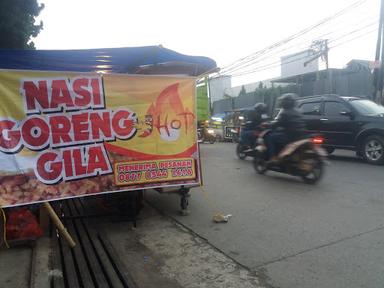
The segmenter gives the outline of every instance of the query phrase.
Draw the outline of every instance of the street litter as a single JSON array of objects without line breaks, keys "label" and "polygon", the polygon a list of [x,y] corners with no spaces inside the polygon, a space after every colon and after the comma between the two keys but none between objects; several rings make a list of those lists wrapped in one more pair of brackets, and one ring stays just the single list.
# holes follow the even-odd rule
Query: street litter
[{"label": "street litter", "polygon": [[217,223],[224,223],[228,222],[229,218],[233,216],[231,214],[225,215],[221,213],[218,213],[213,216],[213,221]]}]

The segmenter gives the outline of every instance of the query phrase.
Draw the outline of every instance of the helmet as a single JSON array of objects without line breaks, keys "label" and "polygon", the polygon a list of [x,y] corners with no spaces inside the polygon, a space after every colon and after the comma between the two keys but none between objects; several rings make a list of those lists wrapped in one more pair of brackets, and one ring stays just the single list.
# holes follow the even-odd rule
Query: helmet
[{"label": "helmet", "polygon": [[266,112],[267,110],[267,106],[263,103],[256,103],[254,106],[254,110],[259,113],[261,113],[261,114]]},{"label": "helmet", "polygon": [[297,96],[296,94],[292,93],[286,93],[281,96],[279,100],[280,100],[280,106],[284,109],[290,109],[294,107],[295,105],[295,100]]}]

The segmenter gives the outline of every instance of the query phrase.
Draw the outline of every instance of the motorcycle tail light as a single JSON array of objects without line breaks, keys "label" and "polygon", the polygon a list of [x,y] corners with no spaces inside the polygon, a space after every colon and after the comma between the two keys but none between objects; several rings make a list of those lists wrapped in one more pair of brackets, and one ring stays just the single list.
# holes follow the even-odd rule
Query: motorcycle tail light
[{"label": "motorcycle tail light", "polygon": [[312,143],[317,144],[323,144],[324,140],[324,138],[322,137],[316,137],[312,139]]}]

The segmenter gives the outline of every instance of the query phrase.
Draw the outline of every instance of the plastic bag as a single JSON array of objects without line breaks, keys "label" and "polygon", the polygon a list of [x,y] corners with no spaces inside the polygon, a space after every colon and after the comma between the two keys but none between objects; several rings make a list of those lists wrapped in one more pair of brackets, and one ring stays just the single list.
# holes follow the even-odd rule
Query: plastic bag
[{"label": "plastic bag", "polygon": [[39,225],[35,216],[31,211],[25,208],[18,208],[12,209],[7,213],[8,218],[6,226],[7,239],[9,240],[24,239],[28,239],[41,237],[43,235],[43,231]]}]

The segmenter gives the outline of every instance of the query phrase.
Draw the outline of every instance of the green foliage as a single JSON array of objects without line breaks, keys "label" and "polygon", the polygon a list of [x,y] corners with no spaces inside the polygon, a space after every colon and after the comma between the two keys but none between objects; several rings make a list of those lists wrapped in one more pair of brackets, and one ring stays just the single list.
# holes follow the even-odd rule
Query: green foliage
[{"label": "green foliage", "polygon": [[241,91],[240,91],[238,96],[245,96],[247,94],[245,89],[244,84],[241,89]]},{"label": "green foliage", "polygon": [[292,85],[281,87],[283,86],[276,86],[278,87],[273,86],[269,88],[263,87],[262,83],[261,86],[259,83],[259,88],[256,88],[254,92],[254,95],[257,97],[262,97],[266,98],[274,96],[277,97],[285,93],[297,93],[297,87],[296,85]]},{"label": "green foliage", "polygon": [[254,94],[254,95],[258,102],[259,102],[261,98],[262,100],[267,105],[270,112],[272,114],[278,97],[285,93],[297,93],[297,87],[296,85],[292,85],[281,87],[283,86],[278,86],[276,87],[272,85],[272,87],[268,88],[264,87],[262,83],[260,81],[258,88],[255,89]]},{"label": "green foliage", "polygon": [[36,0],[0,0],[0,48],[5,49],[35,49],[34,43],[31,41],[31,37],[36,37],[44,26],[42,22],[36,26],[35,19],[40,13],[44,7],[44,4],[39,5]]}]

